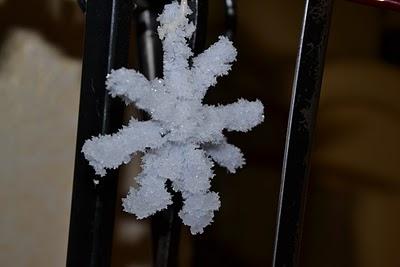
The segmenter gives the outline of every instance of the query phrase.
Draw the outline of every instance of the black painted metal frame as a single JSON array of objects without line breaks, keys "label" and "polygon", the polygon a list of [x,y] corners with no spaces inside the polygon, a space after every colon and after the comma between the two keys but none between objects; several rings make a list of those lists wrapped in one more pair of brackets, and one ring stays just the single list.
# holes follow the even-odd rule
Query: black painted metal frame
[{"label": "black painted metal frame", "polygon": [[[86,13],[86,29],[77,145],[70,230],[67,262],[67,266],[110,266],[116,190],[118,181],[116,172],[111,172],[97,184],[93,172],[89,167],[80,151],[84,141],[91,136],[115,131],[122,121],[122,105],[116,100],[111,100],[107,94],[104,84],[105,77],[109,70],[127,65],[129,32],[133,4],[126,0],[107,0],[86,2],[79,0],[80,5]],[[302,213],[304,209],[311,142],[322,76],[324,54],[329,26],[330,0],[308,0],[307,2],[293,92],[286,145],[274,257],[273,266],[296,266],[301,229]],[[165,1],[146,2],[148,1],[136,1],[136,19],[140,69],[149,79],[162,76],[162,54],[161,45],[156,33],[156,17]],[[176,266],[179,239],[180,223],[177,219],[178,203],[152,218],[154,266]],[[192,47],[196,53],[203,51],[206,28],[207,0],[193,0],[188,2],[194,12],[191,18],[196,26],[196,32],[191,42]],[[226,0],[227,36],[232,38],[235,31],[235,1]]]},{"label": "black painted metal frame", "polygon": [[273,258],[273,267],[284,267],[298,266],[304,212],[305,208],[310,162],[310,156],[317,113],[323,73],[325,54],[328,38],[332,5],[332,0],[306,0],[300,43],[296,66],[292,92],[284,157],[279,201],[275,242]]},{"label": "black painted metal frame", "polygon": [[[178,213],[181,208],[181,203],[180,196],[171,191],[174,199],[173,204],[166,209],[153,215],[151,222],[152,227],[153,247],[153,266],[160,267],[177,266],[179,242],[181,226],[181,223],[178,217]],[[137,36],[139,55],[139,69],[147,78],[152,79],[158,77],[162,77],[162,62],[163,56],[161,43],[157,34],[157,26],[156,19],[162,8],[165,3],[161,3],[156,4],[152,3],[152,5],[144,3],[141,10],[137,12],[136,20],[137,30]],[[190,41],[190,44],[195,54],[203,50],[206,36],[207,4],[207,0],[189,0],[188,3],[193,13],[191,14],[189,19],[194,23],[196,29]]]},{"label": "black painted metal frame", "polygon": [[[162,56],[161,45],[156,33],[156,17],[165,1],[154,1],[138,0],[131,4],[129,0],[104,0],[90,1],[78,0],[82,8],[86,13],[86,28],[77,145],[68,251],[67,266],[83,266],[87,267],[110,266],[113,225],[118,172],[111,172],[104,178],[97,182],[93,171],[88,165],[80,151],[84,141],[91,136],[113,132],[122,124],[122,106],[118,100],[111,100],[107,94],[104,84],[106,75],[112,69],[126,65],[128,57],[128,44],[132,10],[134,5],[138,9],[135,11],[140,69],[148,78],[162,77]],[[306,0],[306,4],[300,45],[295,74],[288,127],[277,221],[273,267],[298,266],[298,260],[308,175],[310,166],[310,157],[314,127],[316,118],[329,29],[332,0]],[[175,204],[152,219],[154,262],[155,267],[177,266],[177,258],[180,224],[177,219],[179,204]],[[194,12],[191,18],[196,26],[196,32],[191,42],[192,47],[196,53],[203,50],[206,30],[207,0],[188,0],[189,4]],[[226,0],[227,36],[232,38],[235,30],[235,1]]]},{"label": "black painted metal frame", "polygon": [[[74,178],[67,259],[67,266],[103,267],[111,265],[111,256],[115,206],[118,178],[118,173],[114,171],[109,172],[107,176],[98,181],[81,152],[84,141],[92,136],[114,132],[122,125],[123,104],[116,99],[111,99],[105,88],[105,77],[111,70],[127,65],[129,44],[130,28],[133,13],[136,19],[140,71],[150,79],[162,76],[162,50],[160,41],[157,35],[157,27],[156,18],[167,1],[125,0],[106,0],[90,1],[78,0],[78,4],[86,15],[86,27],[78,127]],[[180,207],[179,200],[169,208],[157,214],[152,220],[154,267],[177,266],[180,225],[177,214]],[[196,25],[196,30],[190,42],[194,52],[198,53],[204,49],[207,14],[207,0],[189,0],[188,2],[193,12],[189,19]]]},{"label": "black painted metal frame", "polygon": [[[272,267],[290,267],[299,265],[299,260],[304,211],[305,210],[308,181],[310,166],[310,157],[318,106],[323,74],[325,54],[327,47],[333,0],[306,0],[304,16],[292,92],[284,157],[277,220]],[[351,1],[374,6],[385,9],[400,10],[400,0],[349,0]]]},{"label": "black painted metal frame", "polygon": [[114,132],[122,124],[123,106],[117,99],[111,99],[105,89],[105,77],[112,69],[127,65],[128,56],[129,36],[132,6],[128,0],[102,0],[100,1],[88,1],[86,5],[86,25],[79,114],[74,177],[67,258],[67,266],[76,267],[83,266],[87,267],[110,266],[115,204],[118,176],[116,171],[111,172],[105,177],[97,181],[93,170],[87,163],[81,151],[84,141],[92,136]]}]

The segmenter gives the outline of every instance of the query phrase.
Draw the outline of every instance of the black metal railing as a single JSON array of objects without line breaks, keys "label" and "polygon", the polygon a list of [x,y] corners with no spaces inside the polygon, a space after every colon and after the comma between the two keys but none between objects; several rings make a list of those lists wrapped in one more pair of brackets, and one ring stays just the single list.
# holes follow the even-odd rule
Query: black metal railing
[{"label": "black metal railing", "polygon": [[[311,152],[316,121],[324,67],[325,53],[327,48],[333,0],[306,0],[301,33],[300,42],[293,84],[288,122],[278,206],[276,230],[272,267],[284,267],[298,266],[303,225],[303,220],[306,202]],[[396,10],[400,10],[400,0],[355,0],[355,2]]]},{"label": "black metal railing", "polygon": [[[105,88],[105,79],[110,70],[127,65],[131,22],[135,19],[139,56],[139,68],[142,73],[150,79],[162,76],[162,48],[156,33],[157,24],[156,19],[166,1],[128,0],[78,0],[79,5],[86,15],[86,26],[80,103],[72,202],[67,260],[67,266],[76,267],[101,267],[110,266],[116,195],[118,180],[118,171],[111,171],[105,177],[98,181],[83,155],[80,151],[85,140],[95,135],[115,132],[122,123],[123,106],[119,100],[109,98]],[[295,73],[284,157],[273,260],[273,267],[298,266],[303,217],[306,202],[308,175],[310,168],[310,156],[323,72],[325,53],[327,44],[332,6],[332,0],[306,0],[300,44]],[[158,267],[177,266],[180,223],[177,219],[177,212],[180,208],[179,200],[176,203],[152,218],[154,266]],[[194,11],[190,18],[197,28],[191,42],[192,49],[197,53],[203,51],[206,32],[207,8],[207,0],[188,0],[190,7]],[[226,35],[232,39],[235,31],[235,0],[225,0]],[[400,0],[356,0],[354,1],[400,10]]]},{"label": "black metal railing", "polygon": [[67,266],[103,267],[110,266],[115,205],[118,180],[118,171],[110,171],[98,184],[93,171],[87,163],[81,151],[84,141],[92,136],[114,132],[119,128],[122,122],[123,106],[118,99],[111,99],[105,89],[105,76],[113,69],[127,65],[132,8],[128,1],[122,0],[103,0],[85,2],[86,18],[85,39],[83,60],[79,115],[73,188],[67,259]]}]

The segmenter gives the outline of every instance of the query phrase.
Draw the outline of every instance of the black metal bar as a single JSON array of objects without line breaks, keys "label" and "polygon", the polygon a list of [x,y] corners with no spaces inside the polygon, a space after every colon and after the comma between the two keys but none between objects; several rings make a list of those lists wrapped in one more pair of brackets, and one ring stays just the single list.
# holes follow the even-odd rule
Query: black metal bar
[{"label": "black metal bar", "polygon": [[92,136],[114,132],[121,126],[122,121],[123,105],[119,100],[110,98],[105,89],[105,79],[110,70],[126,65],[128,57],[128,45],[131,16],[131,3],[127,0],[98,0],[94,1],[87,1],[86,14],[86,25],[80,103],[73,188],[67,260],[67,266],[76,267],[110,267],[115,204],[118,180],[116,171],[109,172],[107,176],[97,181],[93,170],[85,159],[81,151],[84,141]]},{"label": "black metal bar", "polygon": [[[163,73],[163,55],[161,42],[157,34],[157,23],[156,18],[162,9],[162,5],[146,5],[142,2],[142,6],[148,8],[139,11],[136,17],[137,39],[139,54],[139,69],[148,79],[161,78]],[[178,247],[179,243],[180,229],[180,222],[177,214],[181,206],[176,195],[174,195],[173,204],[166,209],[154,215],[151,220],[152,236],[153,241],[152,245],[153,251],[153,266],[177,266]]]},{"label": "black metal bar", "polygon": [[225,36],[229,38],[231,41],[234,38],[236,31],[237,18],[236,13],[236,0],[224,0],[225,6]]},{"label": "black metal bar", "polygon": [[80,8],[82,12],[86,12],[86,0],[77,0],[77,3]]},{"label": "black metal bar", "polygon": [[151,80],[157,77],[161,79],[163,72],[163,61],[162,45],[157,33],[158,24],[156,20],[159,14],[162,10],[162,5],[158,5],[153,7],[150,9],[141,9],[135,17],[136,19],[137,42],[139,53],[139,69],[141,73]]},{"label": "black metal bar", "polygon": [[172,191],[171,187],[169,185],[169,192],[171,192],[173,196],[173,203],[166,209],[154,215],[151,221],[153,245],[153,266],[158,267],[172,267],[178,266],[178,256],[180,235],[181,225],[181,221],[178,216],[178,213],[182,206],[182,200],[181,196]]},{"label": "black metal bar", "polygon": [[196,29],[192,36],[190,42],[190,46],[195,55],[196,55],[204,51],[205,45],[207,28],[208,8],[208,0],[188,0],[188,4],[193,13],[189,16],[189,20],[195,25]]},{"label": "black metal bar", "polygon": [[305,206],[309,171],[310,167],[310,156],[322,80],[325,55],[330,24],[330,18],[332,7],[332,0],[307,0],[305,9],[300,44],[295,73],[288,125],[281,184],[273,260],[273,267],[283,267],[298,266],[303,219]]},{"label": "black metal bar", "polygon": [[[139,53],[139,70],[149,79],[153,79],[157,77],[162,77],[162,59],[163,59],[161,43],[157,34],[157,25],[156,18],[161,11],[164,4],[170,1],[158,1],[152,2],[141,0],[136,2],[140,8],[136,16],[137,33],[137,37]],[[169,187],[169,191],[173,194],[173,204],[166,209],[154,215],[151,220],[153,243],[153,265],[158,267],[178,266],[178,252],[181,226],[181,222],[178,217],[178,213],[181,208],[182,204],[181,196],[175,193]],[[189,0],[188,3],[193,12],[189,18],[197,28],[190,41],[191,46],[195,54],[201,52],[204,48],[206,28],[207,12],[207,1],[203,0]]]}]

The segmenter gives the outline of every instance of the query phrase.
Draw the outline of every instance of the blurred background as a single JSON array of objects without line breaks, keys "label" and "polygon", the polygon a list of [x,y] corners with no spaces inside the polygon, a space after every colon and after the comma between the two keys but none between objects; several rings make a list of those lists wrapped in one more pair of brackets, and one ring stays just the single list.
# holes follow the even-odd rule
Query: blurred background
[{"label": "blurred background", "polygon": [[[400,167],[400,104],[400,14],[339,0],[335,3],[317,126],[311,172],[311,178],[301,258],[302,266],[358,266],[363,267],[400,266]],[[84,25],[84,16],[73,0],[0,0],[0,213],[0,266],[64,266],[66,257],[80,83]],[[303,10],[303,1],[277,0],[266,1],[238,0],[238,29],[235,41],[239,55],[230,75],[220,80],[216,88],[210,91],[205,101],[209,103],[228,103],[239,97],[262,100],[266,108],[266,121],[248,134],[229,134],[229,140],[241,148],[247,158],[247,166],[234,175],[227,175],[225,170],[218,168],[212,186],[220,193],[222,204],[213,224],[201,236],[191,236],[187,228],[183,226],[180,250],[180,266],[270,266],[288,109]],[[151,266],[151,246],[148,220],[138,221],[131,215],[123,213],[118,199],[112,266]],[[222,1],[210,1],[208,45],[213,43],[224,28]],[[123,169],[119,198],[125,195],[138,169],[139,159],[135,159],[133,163]],[[131,51],[134,67],[137,51]]]}]

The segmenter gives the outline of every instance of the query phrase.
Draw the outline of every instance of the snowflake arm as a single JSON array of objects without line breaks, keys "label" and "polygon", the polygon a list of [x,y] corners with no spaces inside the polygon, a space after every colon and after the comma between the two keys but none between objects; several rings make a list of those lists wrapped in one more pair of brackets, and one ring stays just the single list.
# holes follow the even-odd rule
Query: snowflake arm
[{"label": "snowflake arm", "polygon": [[234,173],[236,172],[236,169],[241,168],[245,164],[245,160],[243,155],[240,149],[233,145],[229,144],[225,141],[221,143],[217,144],[206,144],[203,148],[208,155],[217,163],[221,166],[227,168],[229,172]]},{"label": "snowflake arm", "polygon": [[227,75],[231,68],[231,64],[236,60],[237,52],[231,41],[228,38],[221,36],[219,40],[202,53],[193,59],[193,65],[191,70],[193,79],[193,84],[197,85],[196,93],[200,99],[204,96],[208,88],[215,85],[217,81],[217,77]]},{"label": "snowflake arm", "polygon": [[129,162],[132,154],[139,151],[143,151],[147,148],[155,148],[161,146],[165,141],[162,137],[162,129],[159,124],[153,121],[141,121],[131,120],[128,126],[124,127],[117,133],[110,135],[106,135],[95,137],[86,141],[82,148],[82,151],[89,163],[95,170],[98,175],[104,176],[106,173],[106,169],[115,169],[121,164]]},{"label": "snowflake arm", "polygon": [[149,216],[155,213],[160,210],[165,209],[168,205],[172,204],[171,195],[167,190],[165,184],[166,179],[160,177],[156,177],[146,176],[142,174],[141,176],[136,178],[139,182],[139,188],[135,188],[131,187],[128,194],[126,198],[123,198],[123,204],[124,211],[135,214],[138,219],[141,219]]},{"label": "snowflake arm", "polygon": [[112,97],[121,97],[127,104],[134,103],[139,108],[146,111],[152,115],[159,105],[166,102],[169,97],[163,86],[163,80],[157,79],[150,81],[140,73],[131,69],[122,68],[117,70],[112,70],[110,74],[107,76],[106,87]]},{"label": "snowflake arm", "polygon": [[191,11],[186,4],[179,5],[176,1],[171,4],[166,6],[163,12],[157,19],[160,23],[158,30],[159,37],[162,41],[164,53],[163,55],[164,69],[163,73],[165,82],[169,85],[170,92],[174,95],[190,98],[192,94],[189,78],[190,73],[188,60],[193,54],[193,53],[188,44],[186,39],[192,35],[195,29],[194,25],[188,21],[187,15],[191,14]]},{"label": "snowflake arm", "polygon": [[246,132],[250,130],[254,127],[261,123],[264,119],[264,108],[262,103],[258,100],[254,101],[250,101],[242,99],[239,99],[237,102],[223,106],[219,106],[215,107],[215,111],[219,120],[223,122],[223,126],[226,130],[231,131],[235,131]]},{"label": "snowflake arm", "polygon": [[220,206],[220,200],[218,194],[214,192],[209,192],[205,194],[195,194],[187,196],[184,202],[183,209],[179,212],[179,216],[182,220],[185,225],[189,225],[192,234],[203,233],[205,227],[210,224],[213,220],[214,215],[214,211],[218,210]]}]

